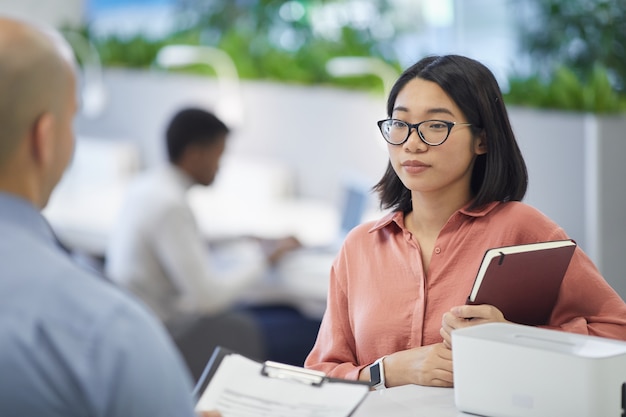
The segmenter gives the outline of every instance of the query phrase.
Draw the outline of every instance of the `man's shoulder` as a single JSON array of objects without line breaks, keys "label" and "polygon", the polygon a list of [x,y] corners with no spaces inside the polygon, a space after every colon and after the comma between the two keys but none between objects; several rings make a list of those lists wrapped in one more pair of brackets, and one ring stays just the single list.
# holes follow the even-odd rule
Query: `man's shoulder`
[{"label": "man's shoulder", "polygon": [[132,209],[145,214],[175,209],[187,206],[187,202],[185,197],[186,189],[179,184],[172,175],[162,168],[153,168],[140,174],[130,183],[125,196],[126,210]]},{"label": "man's shoulder", "polygon": [[[171,342],[163,325],[149,309],[133,295],[97,273],[84,269],[61,254],[41,257],[32,259],[39,264],[37,268],[14,268],[14,275],[0,283],[0,314],[15,323],[16,332],[41,332],[52,345],[63,346],[65,359],[78,365],[81,360],[89,360],[95,348],[111,359],[117,356],[136,356],[138,350],[148,357],[166,358],[174,353]],[[37,350],[37,346],[33,344],[32,349]]]},{"label": "man's shoulder", "polygon": [[[117,410],[109,415],[121,416],[126,415],[158,415],[157,408],[167,408],[169,415],[191,415],[189,399],[190,383],[182,362],[162,325],[151,313],[132,297],[110,283],[87,272],[68,268],[62,268],[51,272],[55,279],[31,280],[31,284],[38,282],[41,286],[13,294],[17,302],[9,302],[2,296],[0,336],[6,344],[0,357],[10,363],[13,370],[23,376],[16,384],[30,393],[33,401],[48,404],[48,397],[40,394],[52,385],[56,386],[56,395],[77,406],[85,401],[92,407],[105,407]],[[107,398],[108,404],[101,404],[101,398]],[[139,397],[140,409],[136,408]],[[70,378],[74,383],[66,384]]]},{"label": "man's shoulder", "polygon": [[144,307],[129,294],[95,271],[91,271],[75,263],[63,253],[41,249],[32,251],[31,266],[26,260],[4,259],[6,268],[12,274],[0,287],[5,287],[2,307],[7,309],[11,307],[22,312],[24,320],[45,321],[47,326],[67,326],[77,331],[86,330],[93,332],[97,326],[107,326],[106,322],[111,320],[116,316],[124,315],[129,323],[151,321],[150,314],[146,312]]},{"label": "man's shoulder", "polygon": [[0,276],[4,276],[0,283],[0,308],[5,311],[11,310],[21,313],[25,320],[30,319],[35,321],[46,320],[50,326],[53,321],[58,325],[65,321],[75,328],[83,327],[87,329],[93,324],[101,322],[114,312],[135,316],[140,320],[148,320],[139,303],[130,295],[96,271],[80,265],[59,247],[36,232],[25,228],[0,227],[6,234],[0,244]]}]

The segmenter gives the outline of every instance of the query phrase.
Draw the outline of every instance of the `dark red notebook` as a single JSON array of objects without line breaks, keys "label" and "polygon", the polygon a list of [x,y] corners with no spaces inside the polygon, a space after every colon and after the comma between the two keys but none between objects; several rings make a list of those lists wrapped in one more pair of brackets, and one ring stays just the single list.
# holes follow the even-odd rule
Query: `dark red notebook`
[{"label": "dark red notebook", "polygon": [[484,256],[472,289],[466,304],[489,304],[498,308],[507,320],[520,324],[535,325],[542,325],[548,322],[557,299],[561,284],[577,244],[572,240],[562,240],[558,241],[543,242],[495,248],[487,250]]}]

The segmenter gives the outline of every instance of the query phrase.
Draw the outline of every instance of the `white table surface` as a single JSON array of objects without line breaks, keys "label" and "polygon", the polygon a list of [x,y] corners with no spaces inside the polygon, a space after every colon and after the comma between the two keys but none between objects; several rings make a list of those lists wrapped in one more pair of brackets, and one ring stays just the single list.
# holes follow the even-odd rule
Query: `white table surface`
[{"label": "white table surface", "polygon": [[[293,305],[306,315],[313,318],[321,318],[325,311],[331,266],[337,252],[302,248],[287,253],[275,267],[267,271],[261,280],[239,294],[238,300],[245,304],[256,305],[285,304]],[[236,266],[250,258],[258,256],[258,247],[253,243],[254,248],[245,249],[251,242],[242,241],[221,245],[212,249],[212,263],[215,268],[227,270]]]},{"label": "white table surface", "polygon": [[364,401],[351,417],[417,417],[421,416],[428,417],[458,417],[471,415],[462,412],[457,409],[454,402],[454,390],[450,388],[427,387],[415,385],[408,385],[370,392]]}]

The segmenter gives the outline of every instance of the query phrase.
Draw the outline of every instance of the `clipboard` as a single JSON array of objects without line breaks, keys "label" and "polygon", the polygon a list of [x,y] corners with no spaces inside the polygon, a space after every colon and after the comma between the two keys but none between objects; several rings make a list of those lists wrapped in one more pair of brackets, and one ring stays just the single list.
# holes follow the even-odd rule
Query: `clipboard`
[{"label": "clipboard", "polygon": [[271,361],[259,362],[222,347],[216,347],[194,390],[194,396],[197,400],[196,411],[219,410],[224,417],[232,415],[261,415],[306,417],[310,416],[341,417],[351,416],[365,398],[370,389],[368,382],[341,379],[328,377],[322,372]]}]

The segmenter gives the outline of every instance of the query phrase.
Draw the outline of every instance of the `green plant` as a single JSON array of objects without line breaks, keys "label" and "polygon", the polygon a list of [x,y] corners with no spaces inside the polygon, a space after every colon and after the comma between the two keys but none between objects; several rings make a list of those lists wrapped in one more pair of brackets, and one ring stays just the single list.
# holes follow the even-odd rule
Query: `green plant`
[{"label": "green plant", "polygon": [[[331,36],[323,36],[316,32],[313,23],[315,11],[326,4],[342,3],[322,0],[313,1],[251,0],[244,2],[235,2],[228,0],[179,0],[179,12],[181,24],[176,31],[161,39],[153,39],[139,35],[129,38],[117,36],[96,37],[87,26],[83,31],[97,49],[105,66],[144,68],[154,65],[156,54],[163,46],[171,44],[210,45],[225,51],[233,60],[242,79],[259,79],[302,84],[324,84],[383,93],[383,87],[380,79],[373,75],[335,78],[326,71],[326,64],[331,58],[341,56],[357,56],[378,57],[400,70],[400,63],[389,53],[388,40],[375,37],[370,28],[346,24]],[[212,69],[204,64],[180,69],[186,72],[214,75]],[[375,3],[380,18],[388,7],[387,0],[379,0]],[[283,9],[287,5],[297,11],[290,14]],[[190,25],[184,16],[194,16]]]},{"label": "green plant", "polygon": [[533,12],[527,19],[522,19],[519,28],[521,49],[531,58],[531,69],[524,75],[512,75],[509,79],[509,91],[504,95],[507,103],[527,106],[599,113],[620,113],[626,111],[626,22],[624,18],[626,0],[528,0]]},{"label": "green plant", "polygon": [[620,113],[626,111],[626,96],[621,94],[612,87],[606,69],[596,64],[587,80],[583,82],[570,67],[559,66],[548,79],[543,79],[536,74],[529,77],[511,77],[509,81],[509,90],[504,96],[505,101],[510,104],[542,108],[547,108],[598,113]]},{"label": "green plant", "polygon": [[626,0],[531,0],[530,5],[535,11],[530,18],[522,22],[520,29],[522,49],[532,57],[538,71],[549,71],[560,65],[567,66],[583,80],[592,78],[596,67],[599,63],[605,68],[614,88],[622,92],[626,92],[626,21],[625,16]]}]

